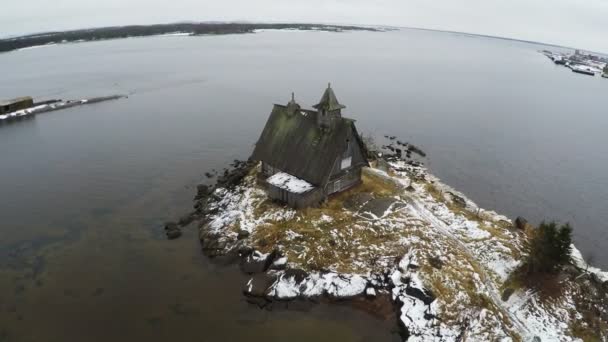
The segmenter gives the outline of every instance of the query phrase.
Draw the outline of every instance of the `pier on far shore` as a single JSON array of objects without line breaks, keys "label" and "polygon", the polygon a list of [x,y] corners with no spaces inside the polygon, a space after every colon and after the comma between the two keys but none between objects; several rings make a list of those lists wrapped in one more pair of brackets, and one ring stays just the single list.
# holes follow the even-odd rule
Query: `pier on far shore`
[{"label": "pier on far shore", "polygon": [[57,99],[38,102],[34,102],[31,97],[23,97],[4,101],[0,101],[0,125],[3,124],[17,121],[28,118],[31,118],[38,114],[50,112],[74,107],[79,106],[126,98],[126,95],[113,95],[109,96],[88,98],[77,100],[63,100]]}]

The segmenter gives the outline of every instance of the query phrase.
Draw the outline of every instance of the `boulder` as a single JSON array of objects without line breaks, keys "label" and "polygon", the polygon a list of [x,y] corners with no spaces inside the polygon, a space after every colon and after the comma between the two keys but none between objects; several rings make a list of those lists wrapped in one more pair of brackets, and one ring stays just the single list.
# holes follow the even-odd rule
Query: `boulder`
[{"label": "boulder", "polygon": [[432,291],[425,289],[420,289],[416,287],[408,286],[406,289],[406,294],[410,296],[418,299],[422,301],[425,305],[429,305],[436,299]]},{"label": "boulder", "polygon": [[525,229],[528,224],[528,221],[524,218],[520,216],[519,216],[515,219],[514,224],[515,228],[522,230],[526,230]]},{"label": "boulder", "polygon": [[238,237],[236,238],[240,240],[245,239],[250,236],[251,233],[248,231],[244,229],[240,229],[238,232],[237,236]]},{"label": "boulder", "polygon": [[308,276],[308,274],[306,271],[299,269],[289,269],[284,272],[284,277],[287,278],[291,278],[293,277],[296,283],[300,283],[305,280]]},{"label": "boulder", "polygon": [[347,209],[353,211],[355,211],[368,202],[373,199],[373,196],[369,193],[358,193],[350,197],[345,200],[343,206]]},{"label": "boulder", "polygon": [[269,269],[276,270],[285,270],[287,266],[287,257],[280,257],[276,259],[275,259],[271,265],[270,265]]},{"label": "boulder", "polygon": [[199,238],[201,242],[202,249],[205,254],[210,257],[213,257],[221,255],[226,254],[226,247],[228,243],[222,236],[221,234],[211,232],[205,229],[204,225],[200,230]]},{"label": "boulder", "polygon": [[222,176],[217,179],[217,186],[227,188],[233,188],[241,183],[242,179],[248,174],[251,169],[255,164],[252,162],[244,162],[237,165],[236,169],[230,171],[226,169]]},{"label": "boulder", "polygon": [[271,253],[266,255],[256,251],[241,259],[240,267],[243,272],[250,274],[257,273],[261,273],[267,271],[273,262],[276,258],[278,252],[274,251]]},{"label": "boulder", "polygon": [[429,263],[433,268],[437,269],[441,269],[443,265],[443,261],[438,257],[432,256],[434,257],[429,257]]},{"label": "boulder", "polygon": [[242,245],[244,246],[239,247],[237,251],[240,256],[244,258],[245,257],[249,255],[254,251],[253,247]]},{"label": "boulder", "polygon": [[259,297],[265,297],[268,292],[269,288],[276,282],[277,278],[276,274],[262,273],[258,273],[253,276],[245,286],[243,293],[248,296]]},{"label": "boulder", "polygon": [[379,218],[383,216],[384,213],[397,201],[393,198],[386,197],[388,198],[383,198],[373,199],[367,202],[360,210],[361,213],[370,213]]},{"label": "boulder", "polygon": [[449,192],[449,194],[451,198],[453,203],[457,206],[461,208],[466,208],[466,200],[462,197],[458,195],[451,192]]},{"label": "boulder", "polygon": [[506,288],[503,292],[501,298],[504,302],[508,301],[510,297],[514,292],[515,290],[511,288]]}]

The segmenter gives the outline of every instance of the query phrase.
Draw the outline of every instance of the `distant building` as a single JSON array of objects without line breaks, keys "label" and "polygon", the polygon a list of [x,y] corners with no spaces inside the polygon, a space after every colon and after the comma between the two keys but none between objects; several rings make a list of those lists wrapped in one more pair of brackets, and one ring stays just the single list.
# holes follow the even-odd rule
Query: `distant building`
[{"label": "distant building", "polygon": [[0,101],[0,115],[1,115],[28,108],[34,105],[33,99],[30,97],[22,97],[13,99],[10,100]]},{"label": "distant building", "polygon": [[252,159],[262,162],[262,177],[265,181],[270,198],[286,203],[295,208],[301,208],[317,205],[330,195],[349,189],[361,182],[361,168],[369,165],[365,156],[365,147],[356,129],[354,120],[342,117],[341,111],[346,107],[339,103],[332,88],[328,86],[319,103],[313,106],[315,110],[302,109],[295,101],[294,97],[285,105],[275,104],[264,129],[255,147]]}]

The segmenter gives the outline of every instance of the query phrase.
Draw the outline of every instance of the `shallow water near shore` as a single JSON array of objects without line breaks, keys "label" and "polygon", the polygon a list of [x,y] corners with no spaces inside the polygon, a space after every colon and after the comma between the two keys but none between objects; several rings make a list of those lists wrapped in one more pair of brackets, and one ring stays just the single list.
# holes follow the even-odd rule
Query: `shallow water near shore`
[{"label": "shallow water near shore", "polygon": [[128,99],[40,115],[36,118],[0,126],[0,188],[3,194],[0,203],[0,341],[133,340],[219,340],[370,341],[392,340],[394,322],[385,322],[345,306],[319,304],[309,312],[260,310],[245,303],[240,290],[246,278],[233,266],[214,265],[201,254],[194,226],[176,241],[164,240],[162,223],[189,211],[196,184],[207,181],[204,172],[225,167],[234,159],[247,158],[273,104],[286,102],[292,90],[303,107],[315,104],[329,80],[362,133],[393,134],[418,145],[428,154],[430,170],[482,206],[511,216],[522,215],[534,221],[549,217],[573,223],[577,246],[600,266],[608,267],[608,234],[602,215],[608,203],[608,155],[602,151],[608,120],[602,98],[608,88],[608,80],[579,75],[556,67],[536,51],[543,46],[445,33],[407,30],[385,33],[267,32],[245,35],[194,37],[159,37],[64,45],[0,54],[0,70],[5,80],[0,86],[2,97],[31,95],[38,99],[90,97],[121,93],[130,95]]}]

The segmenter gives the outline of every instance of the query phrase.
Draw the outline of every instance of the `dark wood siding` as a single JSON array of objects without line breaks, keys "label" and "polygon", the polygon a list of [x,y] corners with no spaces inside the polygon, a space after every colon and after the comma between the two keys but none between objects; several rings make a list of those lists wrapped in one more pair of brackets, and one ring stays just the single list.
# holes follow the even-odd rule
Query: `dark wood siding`
[{"label": "dark wood siding", "polygon": [[343,191],[352,187],[360,183],[361,179],[361,167],[357,167],[347,170],[331,179],[326,188],[327,194],[330,195],[337,192]]},{"label": "dark wood siding", "polygon": [[324,197],[323,191],[321,189],[317,188],[302,194],[292,193],[280,188],[270,184],[268,184],[267,189],[269,197],[274,200],[289,205],[289,206],[297,209],[319,205],[323,201]]}]

